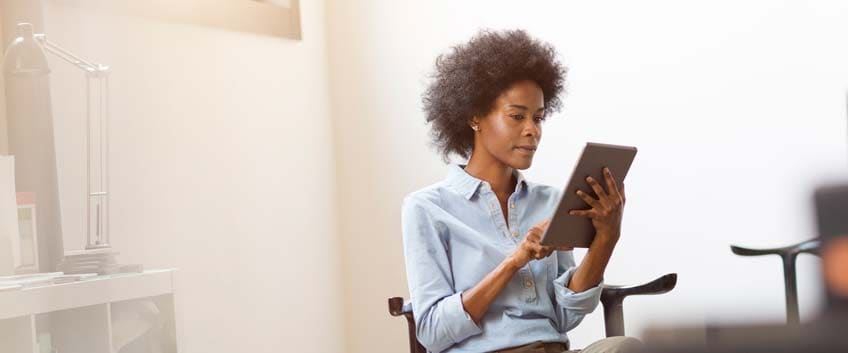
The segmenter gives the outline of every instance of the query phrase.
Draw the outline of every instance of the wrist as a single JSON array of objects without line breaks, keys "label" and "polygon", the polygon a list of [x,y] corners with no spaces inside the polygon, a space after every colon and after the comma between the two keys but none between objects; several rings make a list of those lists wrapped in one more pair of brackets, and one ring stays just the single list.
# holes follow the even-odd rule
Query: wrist
[{"label": "wrist", "polygon": [[618,239],[620,238],[620,234],[616,232],[609,232],[603,231],[605,232],[597,232],[592,244],[598,241],[598,245],[608,246],[613,247],[617,244]]},{"label": "wrist", "polygon": [[506,258],[502,263],[506,269],[513,273],[516,272],[522,268],[526,263],[527,262],[522,262],[518,257],[513,254]]}]

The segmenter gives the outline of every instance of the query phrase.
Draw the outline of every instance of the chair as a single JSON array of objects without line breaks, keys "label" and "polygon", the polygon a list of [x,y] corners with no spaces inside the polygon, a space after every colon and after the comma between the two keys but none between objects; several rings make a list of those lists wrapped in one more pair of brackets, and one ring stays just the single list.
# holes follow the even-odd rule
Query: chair
[{"label": "chair", "polygon": [[785,247],[765,249],[752,249],[731,245],[731,251],[735,254],[742,256],[779,255],[783,261],[787,323],[794,326],[800,322],[799,317],[795,260],[799,254],[804,253],[819,255],[820,243],[819,239],[813,239]]},{"label": "chair", "polygon": [[[620,286],[606,285],[602,286],[601,302],[604,308],[605,329],[607,337],[624,335],[623,308],[623,299],[631,295],[645,295],[666,293],[674,289],[677,281],[677,273],[670,273],[645,284],[630,286]],[[427,353],[426,349],[418,342],[411,302],[400,297],[393,297],[388,299],[389,313],[393,316],[403,316],[407,319],[410,353]]]}]

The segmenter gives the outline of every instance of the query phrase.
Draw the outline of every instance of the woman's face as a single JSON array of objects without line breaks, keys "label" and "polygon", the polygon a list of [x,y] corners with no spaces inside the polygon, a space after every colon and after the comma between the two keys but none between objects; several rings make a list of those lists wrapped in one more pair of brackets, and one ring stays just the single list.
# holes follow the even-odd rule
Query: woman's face
[{"label": "woman's face", "polygon": [[[505,165],[521,170],[529,168],[542,135],[542,124],[545,118],[543,90],[533,81],[527,80],[514,83],[495,100],[491,112],[481,119],[473,119],[472,124],[479,123],[479,131],[475,133],[475,149],[474,153],[485,152]],[[476,151],[481,148],[486,151]]]}]

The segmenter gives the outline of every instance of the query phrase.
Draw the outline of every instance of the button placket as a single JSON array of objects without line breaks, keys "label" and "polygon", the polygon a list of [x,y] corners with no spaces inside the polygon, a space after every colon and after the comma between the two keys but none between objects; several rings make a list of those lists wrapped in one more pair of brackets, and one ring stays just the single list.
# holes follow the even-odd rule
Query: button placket
[{"label": "button placket", "polygon": [[532,270],[530,270],[529,263],[525,268],[521,270],[521,286],[524,298],[526,302],[533,302],[536,298],[536,283],[533,277]]},{"label": "button placket", "polygon": [[519,243],[520,229],[515,229],[518,227],[515,206],[517,191],[509,196],[508,202],[509,206],[507,210],[508,214],[508,226],[513,240],[516,244]]},{"label": "button placket", "polygon": [[489,211],[496,228],[501,230],[505,238],[512,239],[511,234],[509,230],[508,224],[505,223],[503,215],[498,203],[496,195],[491,190],[486,184],[483,184],[481,192],[481,196],[487,199],[487,203],[489,208]]}]

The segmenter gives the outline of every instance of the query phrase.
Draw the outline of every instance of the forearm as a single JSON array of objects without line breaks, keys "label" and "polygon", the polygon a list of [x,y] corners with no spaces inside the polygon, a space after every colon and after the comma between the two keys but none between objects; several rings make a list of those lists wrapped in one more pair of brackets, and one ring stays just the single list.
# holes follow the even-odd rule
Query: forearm
[{"label": "forearm", "polygon": [[507,285],[515,274],[520,268],[517,261],[510,257],[508,257],[471,289],[467,290],[462,293],[462,302],[463,306],[475,323],[479,323],[491,304]]},{"label": "forearm", "polygon": [[575,271],[568,284],[568,288],[575,292],[581,292],[598,285],[603,277],[604,272],[617,242],[606,236],[598,235],[594,239],[581,263]]}]

